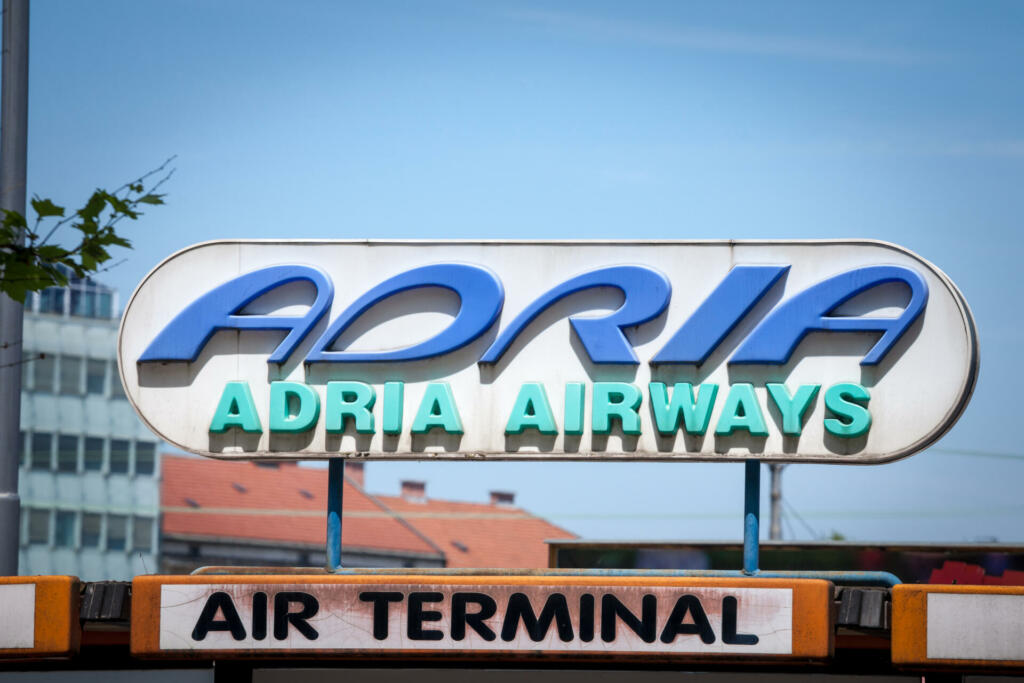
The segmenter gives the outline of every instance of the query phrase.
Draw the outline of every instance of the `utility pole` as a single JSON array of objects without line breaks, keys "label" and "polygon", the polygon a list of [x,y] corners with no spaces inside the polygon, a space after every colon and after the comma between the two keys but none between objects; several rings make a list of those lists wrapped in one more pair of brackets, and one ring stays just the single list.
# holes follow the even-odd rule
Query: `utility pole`
[{"label": "utility pole", "polygon": [[[0,208],[25,215],[27,147],[29,0],[3,0],[2,59],[0,81]],[[13,576],[18,574],[20,515],[20,499],[18,494],[20,410],[21,396],[23,305],[0,293],[0,575]]]},{"label": "utility pole", "polygon": [[781,479],[782,471],[785,465],[776,463],[769,466],[771,480],[770,491],[770,519],[769,540],[781,540],[782,536],[781,523],[781,500],[782,496],[781,487]]}]

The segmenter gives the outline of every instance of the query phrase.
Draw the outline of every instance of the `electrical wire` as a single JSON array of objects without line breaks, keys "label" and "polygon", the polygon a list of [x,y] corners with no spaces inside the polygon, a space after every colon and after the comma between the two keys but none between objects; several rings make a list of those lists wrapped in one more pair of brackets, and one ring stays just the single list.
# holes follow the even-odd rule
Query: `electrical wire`
[{"label": "electrical wire", "polygon": [[779,498],[784,506],[789,509],[794,518],[799,521],[810,534],[811,538],[815,540],[818,536],[814,529],[804,520],[785,497]]},{"label": "electrical wire", "polygon": [[934,447],[927,450],[931,452],[947,455],[954,455],[974,457],[982,457],[1013,460],[1024,461],[1024,454],[996,451],[969,449],[964,449],[941,447]]},{"label": "electrical wire", "polygon": [[[786,513],[785,509],[781,509],[781,516],[784,537],[795,539],[796,535],[794,526],[789,514]],[[786,530],[788,527],[788,533]]]}]

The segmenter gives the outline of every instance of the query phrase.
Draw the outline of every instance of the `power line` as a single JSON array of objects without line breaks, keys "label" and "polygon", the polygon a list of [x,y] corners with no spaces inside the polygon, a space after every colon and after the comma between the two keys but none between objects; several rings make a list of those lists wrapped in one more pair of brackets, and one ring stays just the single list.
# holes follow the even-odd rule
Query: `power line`
[{"label": "power line", "polygon": [[805,528],[810,534],[812,539],[818,538],[817,534],[813,528],[797,513],[794,506],[786,499],[782,498],[782,503],[790,512]]},{"label": "power line", "polygon": [[[1024,505],[1004,505],[981,508],[885,509],[860,509],[814,510],[806,512],[806,516],[817,519],[877,519],[970,517],[1024,515]],[[533,511],[537,516],[549,519],[572,520],[702,520],[731,520],[737,518],[737,512],[667,512],[619,513],[561,512]],[[785,504],[792,508],[784,499]]]},{"label": "power line", "polygon": [[1000,451],[996,451],[939,447],[929,448],[929,452],[933,452],[942,454],[975,457],[983,457],[1024,461],[1024,454]]},{"label": "power line", "polygon": [[784,529],[784,533],[788,539],[795,539],[796,535],[791,517],[783,508],[782,513],[782,522]]}]

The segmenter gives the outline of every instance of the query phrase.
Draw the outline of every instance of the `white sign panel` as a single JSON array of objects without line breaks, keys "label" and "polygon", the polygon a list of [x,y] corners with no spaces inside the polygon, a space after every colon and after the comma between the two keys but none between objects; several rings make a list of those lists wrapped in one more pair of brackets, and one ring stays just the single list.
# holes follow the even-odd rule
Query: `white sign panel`
[{"label": "white sign panel", "polygon": [[931,593],[927,597],[927,659],[1003,661],[1024,661],[1024,595]]},{"label": "white sign panel", "polygon": [[0,603],[3,607],[3,618],[0,622],[0,649],[34,648],[35,634],[36,587],[34,583],[0,585]]},{"label": "white sign panel", "polygon": [[217,457],[301,457],[712,460],[743,459],[846,463],[885,462],[914,453],[937,440],[958,419],[975,385],[978,357],[974,323],[963,297],[941,270],[902,248],[879,242],[357,242],[240,241],[199,244],[166,259],[136,289],[123,318],[118,356],[125,390],[144,421],[161,437],[189,451]]},{"label": "white sign panel", "polygon": [[166,651],[196,650],[439,651],[540,651],[556,653],[632,653],[783,655],[793,654],[793,590],[789,588],[539,586],[459,584],[376,585],[303,583],[299,584],[205,584],[165,585],[160,588],[159,648]]}]

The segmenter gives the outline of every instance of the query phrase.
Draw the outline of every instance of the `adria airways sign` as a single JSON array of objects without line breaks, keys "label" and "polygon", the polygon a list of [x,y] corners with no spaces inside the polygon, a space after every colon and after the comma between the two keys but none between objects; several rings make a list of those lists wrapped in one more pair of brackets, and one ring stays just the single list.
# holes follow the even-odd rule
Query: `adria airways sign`
[{"label": "adria airways sign", "polygon": [[247,241],[198,244],[169,258],[151,273],[134,293],[122,321],[119,355],[126,392],[144,420],[162,437],[190,451],[222,457],[280,457],[368,456],[381,458],[734,459],[859,463],[888,461],[919,451],[940,437],[962,413],[975,383],[978,357],[974,322],[960,292],[939,269],[906,250],[880,242],[309,242]]}]

